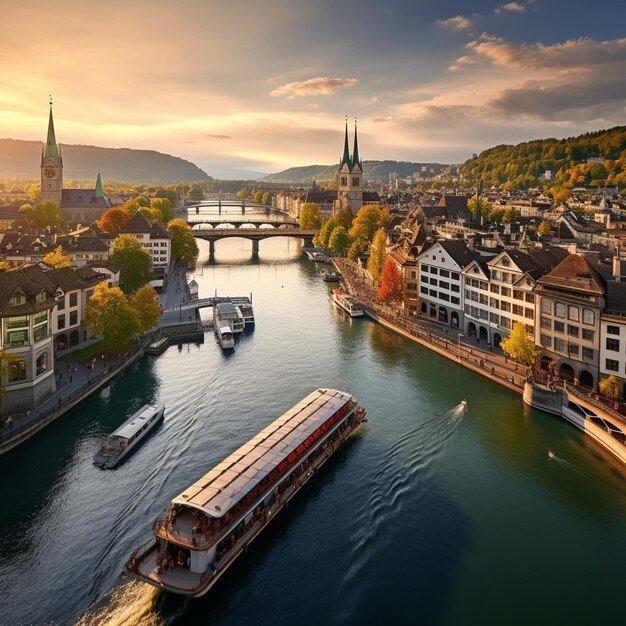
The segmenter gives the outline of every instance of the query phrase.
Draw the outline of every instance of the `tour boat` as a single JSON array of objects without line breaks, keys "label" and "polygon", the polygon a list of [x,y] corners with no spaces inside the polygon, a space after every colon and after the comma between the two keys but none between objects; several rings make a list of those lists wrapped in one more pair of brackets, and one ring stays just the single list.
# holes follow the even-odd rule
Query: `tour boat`
[{"label": "tour boat", "polygon": [[240,310],[231,302],[220,302],[213,306],[215,327],[223,327],[229,324],[233,333],[239,333],[243,332],[245,325],[245,320]]},{"label": "tour boat", "polygon": [[364,312],[362,306],[358,303],[356,299],[351,296],[340,289],[335,289],[333,292],[333,301],[349,315],[352,317],[364,316]]},{"label": "tour boat", "polygon": [[234,349],[235,345],[234,336],[230,324],[225,323],[221,322],[214,327],[217,340],[221,347],[221,348],[225,350]]},{"label": "tour boat", "polygon": [[163,417],[164,413],[164,403],[154,405],[145,405],[111,434],[108,440],[93,457],[93,464],[103,469],[113,468],[134,448]]},{"label": "tour boat", "polygon": [[360,424],[367,421],[367,413],[350,393],[329,389],[317,389],[289,410],[175,498],[153,525],[154,538],[133,552],[125,567],[125,573],[144,582],[174,593],[197,597],[205,594],[252,541]]}]

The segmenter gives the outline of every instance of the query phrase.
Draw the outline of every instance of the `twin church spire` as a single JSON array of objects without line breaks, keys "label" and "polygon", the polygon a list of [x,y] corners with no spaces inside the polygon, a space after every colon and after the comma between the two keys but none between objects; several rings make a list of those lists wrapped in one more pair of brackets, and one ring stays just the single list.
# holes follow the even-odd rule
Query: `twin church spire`
[{"label": "twin church spire", "polygon": [[348,128],[348,123],[346,117],[345,134],[343,155],[339,166],[347,165],[350,172],[358,165],[359,168],[362,172],[362,164],[359,157],[356,118],[355,120],[354,141],[352,154],[351,155],[349,149]]},{"label": "twin church spire", "polygon": [[50,160],[58,167],[62,167],[62,159],[59,147],[56,141],[52,109],[52,100],[50,100],[49,122],[46,142],[42,152],[42,165]]}]

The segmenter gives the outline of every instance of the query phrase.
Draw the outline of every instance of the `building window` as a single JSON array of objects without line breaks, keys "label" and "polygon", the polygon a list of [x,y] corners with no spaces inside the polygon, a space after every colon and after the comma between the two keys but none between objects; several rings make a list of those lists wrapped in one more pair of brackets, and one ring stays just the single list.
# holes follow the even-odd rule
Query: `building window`
[{"label": "building window", "polygon": [[588,309],[583,309],[583,323],[593,325],[595,322],[595,316],[593,311]]},{"label": "building window", "polygon": [[534,319],[534,309],[530,308],[525,308],[525,317],[529,319]]},{"label": "building window", "polygon": [[347,177],[343,176],[341,178],[341,183],[340,181],[341,186],[347,186]]},{"label": "building window", "polygon": [[449,295],[445,293],[440,293],[439,296],[440,299],[445,301],[449,301]]},{"label": "building window", "polygon": [[78,302],[77,299],[77,295],[79,295],[75,292],[69,294],[69,306],[72,307],[76,307]]},{"label": "building window", "polygon": [[568,308],[568,319],[575,321],[579,321],[579,311],[578,307],[570,305]]},{"label": "building window", "polygon": [[429,278],[426,276],[422,275],[420,278],[420,282],[428,284]]},{"label": "building window", "polygon": [[594,350],[591,348],[583,347],[582,350],[582,355],[583,359],[591,361],[593,361],[594,357]]},{"label": "building window", "polygon": [[541,343],[542,347],[547,348],[551,348],[552,346],[552,339],[549,335],[541,334]]},{"label": "building window", "polygon": [[422,264],[421,267],[421,272],[426,273],[428,273],[430,268],[429,267],[428,265]]},{"label": "building window", "polygon": [[46,310],[45,312],[35,315],[33,319],[33,331],[34,341],[36,342],[41,340],[48,336],[48,314]]},{"label": "building window", "polygon": [[565,305],[561,303],[557,302],[556,304],[555,302],[555,316],[561,318],[565,318],[565,311],[566,313]]},{"label": "building window", "polygon": [[429,291],[429,295],[433,297],[437,298],[437,291],[432,289]]},{"label": "building window", "polygon": [[64,310],[65,308],[65,295],[63,295],[59,297],[57,301],[57,310]]},{"label": "building window", "polygon": [[448,282],[442,281],[440,281],[439,286],[441,288],[448,290],[450,286]]},{"label": "building window", "polygon": [[61,315],[59,315],[57,321],[57,326],[58,330],[61,330],[65,328],[65,315],[63,314]]},{"label": "building window", "polygon": [[410,272],[410,276],[412,279],[416,279],[417,275],[416,271],[412,271]]},{"label": "building window", "polygon": [[545,299],[542,299],[541,304],[541,311],[542,313],[551,314],[552,310],[551,307],[551,302]]},{"label": "building window", "polygon": [[607,334],[620,336],[620,327],[616,326],[609,325],[608,327],[607,325]]},{"label": "building window", "polygon": [[26,298],[24,294],[20,293],[16,293],[11,297],[10,301],[10,305],[13,306],[20,306],[26,303]]},{"label": "building window", "polygon": [[36,376],[43,374],[48,368],[48,353],[44,352],[37,358],[36,363]]},{"label": "building window", "polygon": [[435,278],[430,278],[430,284],[436,286],[437,286],[438,282],[439,281]]},{"label": "building window", "polygon": [[421,288],[420,286],[420,293],[427,295],[428,295],[428,291],[427,287],[422,286]]},{"label": "building window", "polygon": [[439,273],[441,277],[449,278],[450,274],[448,270],[442,269],[441,269]]},{"label": "building window", "polygon": [[554,321],[554,328],[555,332],[565,332],[565,326],[563,322]]},{"label": "building window", "polygon": [[13,382],[26,379],[26,374],[25,361],[22,359],[18,359],[20,360],[10,362],[8,365],[8,378],[9,382]]},{"label": "building window", "polygon": [[[525,301],[528,303],[533,303],[535,302],[535,298],[534,294],[530,293],[526,293],[525,296]],[[548,301],[548,305],[550,304]]]},{"label": "building window", "polygon": [[615,360],[610,359],[606,359],[605,364],[605,369],[609,371],[613,371],[618,372],[619,370],[619,362]]},{"label": "building window", "polygon": [[568,324],[567,328],[567,332],[569,336],[579,337],[579,327],[570,325]]},{"label": "building window", "polygon": [[460,305],[460,298],[452,295],[450,300],[452,304]]},{"label": "building window", "polygon": [[511,307],[510,303],[505,301],[501,301],[500,304],[500,309],[504,311],[509,312],[511,311]]},{"label": "building window", "polygon": [[513,314],[520,316],[524,316],[524,307],[516,304],[512,304],[512,310]]},{"label": "building window", "polygon": [[438,274],[438,269],[435,267],[431,267],[430,269],[430,273],[433,274]]},{"label": "building window", "polygon": [[485,281],[480,281],[479,284],[480,289],[483,290],[488,291],[489,288],[489,284]]},{"label": "building window", "polygon": [[495,293],[499,294],[500,293],[500,289],[498,285],[492,284],[490,286],[490,291],[493,293]]},{"label": "building window", "polygon": [[568,350],[571,355],[578,356],[579,354],[579,344],[569,343],[568,346]]},{"label": "building window", "polygon": [[460,274],[456,272],[451,272],[451,279],[458,281],[460,280]]},{"label": "building window", "polygon": [[510,297],[511,295],[511,289],[506,287],[502,287],[501,291],[501,295],[505,297]]},{"label": "building window", "polygon": [[550,319],[546,317],[542,316],[541,315],[540,321],[540,325],[542,329],[548,329],[548,330],[552,328],[552,324]]},{"label": "building window", "polygon": [[450,290],[455,293],[460,293],[460,286],[455,284],[451,284]]},{"label": "building window", "polygon": [[583,328],[582,331],[582,338],[583,340],[592,341],[594,340],[594,335],[595,335],[594,331],[587,329]]},{"label": "building window", "polygon": [[522,291],[518,290],[513,290],[513,298],[518,300],[522,300],[524,299],[524,295]]},{"label": "building window", "polygon": [[560,352],[565,352],[565,341],[562,339],[558,338],[554,338],[554,350]]},{"label": "building window", "polygon": [[619,352],[620,350],[620,342],[618,339],[610,338],[606,337],[606,349],[610,351],[614,351]]},{"label": "building window", "polygon": [[78,312],[76,311],[71,311],[70,314],[70,322],[69,320],[70,326],[75,325],[78,323]]}]

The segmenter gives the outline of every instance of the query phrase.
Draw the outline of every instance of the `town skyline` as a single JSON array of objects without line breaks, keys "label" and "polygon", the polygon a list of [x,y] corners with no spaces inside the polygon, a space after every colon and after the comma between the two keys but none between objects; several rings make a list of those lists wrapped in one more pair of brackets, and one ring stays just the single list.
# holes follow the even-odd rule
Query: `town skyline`
[{"label": "town skyline", "polygon": [[[594,5],[595,20],[589,20],[588,4],[558,2],[444,2],[434,7],[397,0],[382,7],[369,2],[296,4],[273,0],[262,14],[249,1],[232,8],[189,0],[173,7],[163,3],[128,2],[123,17],[89,11],[73,0],[61,0],[51,12],[38,0],[23,6],[8,6],[1,52],[0,125],[2,137],[42,141],[45,130],[42,123],[50,92],[53,97],[58,136],[62,143],[152,149],[188,159],[215,177],[237,169],[270,173],[298,165],[336,162],[346,114],[351,127],[357,117],[363,158],[455,163],[496,144],[550,137],[562,138],[623,123],[626,89],[618,79],[626,65],[626,39],[619,37],[620,14],[626,10],[603,1]],[[26,23],[35,45],[19,45]]]}]

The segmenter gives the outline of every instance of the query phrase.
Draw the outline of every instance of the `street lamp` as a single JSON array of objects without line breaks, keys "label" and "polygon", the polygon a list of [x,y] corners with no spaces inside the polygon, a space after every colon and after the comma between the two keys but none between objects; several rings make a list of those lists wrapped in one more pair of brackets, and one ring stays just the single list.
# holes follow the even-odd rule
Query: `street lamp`
[{"label": "street lamp", "polygon": [[461,358],[461,340],[464,336],[464,334],[463,333],[459,333],[458,338],[458,359],[460,362]]}]

